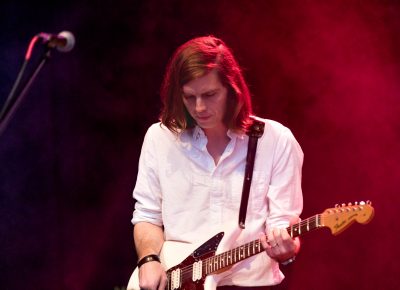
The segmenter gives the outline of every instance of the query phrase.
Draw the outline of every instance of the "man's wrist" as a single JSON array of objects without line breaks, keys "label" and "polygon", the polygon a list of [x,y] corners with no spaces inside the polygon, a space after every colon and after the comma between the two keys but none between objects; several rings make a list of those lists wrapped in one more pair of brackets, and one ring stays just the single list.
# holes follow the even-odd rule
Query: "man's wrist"
[{"label": "man's wrist", "polygon": [[160,262],[160,259],[158,255],[154,254],[149,254],[151,255],[147,255],[140,259],[138,263],[137,262],[137,267],[140,268],[143,264],[154,261]]}]

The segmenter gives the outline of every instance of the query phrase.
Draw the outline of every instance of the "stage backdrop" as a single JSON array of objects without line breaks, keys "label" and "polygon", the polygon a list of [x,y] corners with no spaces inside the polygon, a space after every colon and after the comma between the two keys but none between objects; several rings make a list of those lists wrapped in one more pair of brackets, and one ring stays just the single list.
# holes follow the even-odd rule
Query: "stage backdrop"
[{"label": "stage backdrop", "polygon": [[[302,250],[294,264],[283,269],[286,277],[281,289],[311,290],[358,289],[396,289],[400,272],[398,265],[398,206],[400,120],[400,5],[398,1],[286,1],[210,1],[130,1],[126,0],[100,1],[73,0],[46,4],[39,1],[5,1],[0,4],[0,106],[4,103],[19,70],[30,39],[38,32],[57,33],[67,29],[76,35],[76,47],[69,53],[54,51],[0,138],[0,289],[63,289],[68,290],[123,289],[136,263],[130,220],[133,207],[131,193],[135,183],[141,143],[147,127],[157,120],[160,107],[159,87],[168,58],[176,47],[191,37],[210,34],[223,38],[237,56],[251,89],[257,114],[280,122],[292,129],[305,154],[303,176],[304,218],[340,203],[371,200],[376,211],[375,218],[367,226],[356,224],[335,238],[326,230],[308,234],[302,240]],[[30,72],[43,51],[39,45],[33,50],[33,63],[26,69]]]}]

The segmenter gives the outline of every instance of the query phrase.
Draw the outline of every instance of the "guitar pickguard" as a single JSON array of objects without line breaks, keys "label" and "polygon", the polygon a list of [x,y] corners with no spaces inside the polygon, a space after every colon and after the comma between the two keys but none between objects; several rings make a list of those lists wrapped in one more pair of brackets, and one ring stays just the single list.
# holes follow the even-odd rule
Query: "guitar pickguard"
[{"label": "guitar pickguard", "polygon": [[200,257],[210,252],[215,253],[216,250],[222,239],[224,235],[224,232],[220,232],[196,249],[192,254],[194,258]]}]

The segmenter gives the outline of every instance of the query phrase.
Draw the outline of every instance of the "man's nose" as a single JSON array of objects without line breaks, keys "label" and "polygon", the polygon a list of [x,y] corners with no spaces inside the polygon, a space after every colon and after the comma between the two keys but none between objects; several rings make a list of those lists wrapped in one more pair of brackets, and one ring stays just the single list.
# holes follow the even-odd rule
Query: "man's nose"
[{"label": "man's nose", "polygon": [[196,97],[196,104],[195,108],[196,112],[201,112],[205,110],[206,106],[204,101],[202,97]]}]

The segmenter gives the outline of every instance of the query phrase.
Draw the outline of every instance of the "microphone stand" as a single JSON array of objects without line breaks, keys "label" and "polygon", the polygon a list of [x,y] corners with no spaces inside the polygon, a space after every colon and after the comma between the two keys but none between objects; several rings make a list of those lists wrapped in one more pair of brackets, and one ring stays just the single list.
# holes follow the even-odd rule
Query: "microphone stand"
[{"label": "microphone stand", "polygon": [[29,49],[27,55],[29,54],[26,58],[21,68],[18,76],[9,95],[8,96],[0,113],[0,137],[6,128],[12,116],[15,112],[17,108],[20,104],[23,98],[31,86],[36,77],[47,61],[50,57],[51,48],[47,45],[40,60],[29,77],[25,83],[21,88],[19,94],[18,92],[21,79],[24,71],[28,63],[30,56],[31,46]]}]

